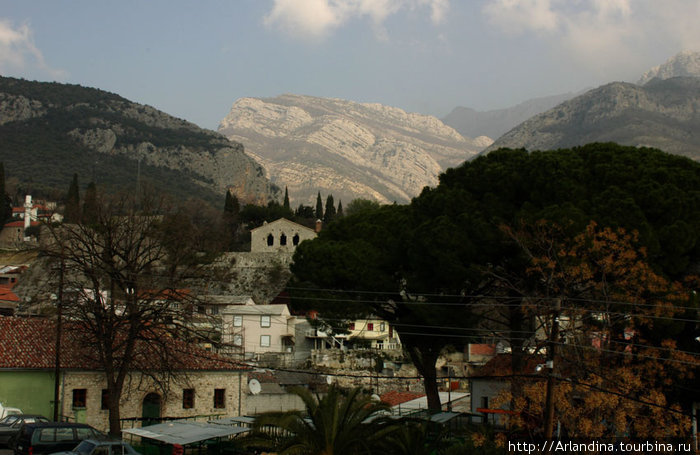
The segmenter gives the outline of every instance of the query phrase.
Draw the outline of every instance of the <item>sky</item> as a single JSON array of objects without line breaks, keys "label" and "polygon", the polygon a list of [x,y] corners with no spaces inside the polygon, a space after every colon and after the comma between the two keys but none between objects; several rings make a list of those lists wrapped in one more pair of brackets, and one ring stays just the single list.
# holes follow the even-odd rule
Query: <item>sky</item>
[{"label": "sky", "polygon": [[205,128],[215,129],[237,99],[245,97],[269,97],[290,93],[385,104],[414,112],[444,117],[457,105],[482,110],[506,108],[533,98],[578,91],[614,81],[636,82],[644,72],[683,50],[700,50],[700,0],[199,0],[119,0],[0,0],[0,75],[43,81],[59,81],[111,91],[137,103],[147,104]]}]

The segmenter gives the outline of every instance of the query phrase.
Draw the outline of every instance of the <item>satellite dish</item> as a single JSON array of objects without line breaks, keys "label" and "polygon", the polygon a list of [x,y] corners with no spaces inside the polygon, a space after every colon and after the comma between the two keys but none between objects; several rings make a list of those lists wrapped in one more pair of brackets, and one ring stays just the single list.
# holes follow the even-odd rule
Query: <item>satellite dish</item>
[{"label": "satellite dish", "polygon": [[331,385],[332,384],[332,380],[333,380],[331,376],[326,376],[326,381],[328,385]]},{"label": "satellite dish", "polygon": [[248,384],[248,387],[251,394],[256,395],[260,393],[261,391],[261,386],[260,382],[256,379],[251,379]]},{"label": "satellite dish", "polygon": [[379,395],[377,394],[372,394],[371,396],[371,400],[375,402],[379,402],[381,399]]}]

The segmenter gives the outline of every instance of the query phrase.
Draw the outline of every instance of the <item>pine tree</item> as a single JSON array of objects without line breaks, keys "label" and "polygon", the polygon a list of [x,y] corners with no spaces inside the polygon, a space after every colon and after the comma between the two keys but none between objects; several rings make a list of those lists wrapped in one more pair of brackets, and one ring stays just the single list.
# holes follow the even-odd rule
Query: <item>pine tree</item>
[{"label": "pine tree", "polygon": [[329,223],[335,218],[336,214],[336,210],[334,204],[334,200],[332,195],[328,195],[326,202],[326,208],[324,217],[324,221],[325,223]]},{"label": "pine tree", "polygon": [[11,218],[12,214],[12,205],[11,200],[6,193],[5,182],[4,163],[0,161],[0,223],[4,225],[7,220]]},{"label": "pine tree", "polygon": [[321,196],[319,190],[317,197],[316,208],[315,215],[318,220],[323,219],[323,206]]},{"label": "pine tree", "polygon": [[290,206],[290,202],[288,193],[288,189],[285,185],[285,194],[284,199],[283,206],[287,211],[291,211]]},{"label": "pine tree", "polygon": [[78,177],[77,173],[74,173],[73,178],[68,191],[65,204],[65,208],[64,221],[67,223],[79,223],[81,216],[79,192],[78,181]]},{"label": "pine tree", "polygon": [[339,202],[336,215],[339,218],[344,216],[342,202],[342,200],[339,200]]},{"label": "pine tree", "polygon": [[97,219],[97,193],[96,186],[94,182],[90,182],[86,189],[83,205],[82,215],[82,219],[83,223],[90,225],[96,223]]}]

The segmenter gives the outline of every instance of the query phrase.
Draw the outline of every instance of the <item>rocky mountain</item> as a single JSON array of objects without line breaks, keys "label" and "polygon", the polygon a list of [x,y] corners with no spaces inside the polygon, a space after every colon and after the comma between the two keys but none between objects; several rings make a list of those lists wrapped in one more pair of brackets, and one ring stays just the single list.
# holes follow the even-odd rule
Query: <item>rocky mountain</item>
[{"label": "rocky mountain", "polygon": [[94,179],[97,184],[109,188],[134,188],[137,182],[147,182],[177,197],[185,198],[196,196],[220,205],[226,190],[230,189],[244,202],[265,202],[272,197],[279,198],[279,190],[271,185],[260,165],[245,153],[242,144],[230,141],[218,133],[202,129],[193,124],[166,114],[151,107],[134,103],[114,94],[91,88],[65,84],[34,82],[0,76],[0,157],[7,175],[18,179],[20,185],[28,191],[66,190],[73,174],[78,172],[80,182],[86,183]]},{"label": "rocky mountain", "polygon": [[468,137],[486,136],[492,138],[498,138],[522,122],[582,93],[583,92],[562,94],[532,99],[509,108],[486,111],[479,111],[466,107],[457,107],[442,119],[443,123],[452,127],[462,135]]},{"label": "rocky mountain", "polygon": [[682,51],[669,59],[663,64],[652,68],[643,74],[637,84],[643,85],[654,79],[667,79],[675,77],[700,77],[700,52],[686,51]]},{"label": "rocky mountain", "polygon": [[346,203],[355,198],[373,199],[383,203],[406,202],[419,193],[423,187],[436,185],[439,173],[468,159],[492,142],[487,138],[468,139],[434,117],[406,112],[400,109],[376,104],[362,104],[344,100],[287,94],[273,98],[245,98],[237,100],[219,126],[218,131],[230,139],[243,143],[247,151],[264,166],[271,180],[280,187],[287,186],[294,204],[315,202],[317,193],[333,194],[336,204],[339,199]]},{"label": "rocky mountain", "polygon": [[523,148],[530,150],[546,150],[571,147],[593,142],[616,142],[623,145],[656,147],[667,152],[686,156],[695,159],[700,159],[700,78],[688,77],[678,77],[664,80],[654,79],[643,86],[620,82],[607,84],[561,104],[524,122],[500,138],[487,148],[486,152],[502,147]]}]

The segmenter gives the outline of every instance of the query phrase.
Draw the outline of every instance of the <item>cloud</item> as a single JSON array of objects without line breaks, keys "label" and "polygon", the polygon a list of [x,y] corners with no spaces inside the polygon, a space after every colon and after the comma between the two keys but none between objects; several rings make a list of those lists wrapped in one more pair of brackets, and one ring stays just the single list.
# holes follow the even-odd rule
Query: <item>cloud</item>
[{"label": "cloud", "polygon": [[0,19],[0,73],[11,75],[23,76],[29,73],[38,72],[46,74],[56,79],[64,79],[66,76],[66,72],[62,70],[50,67],[45,61],[43,54],[35,45],[31,28],[26,23],[16,27],[9,21],[4,19]]},{"label": "cloud", "polygon": [[309,40],[315,40],[326,37],[335,30],[343,26],[353,19],[368,19],[371,23],[376,36],[381,39],[386,39],[387,33],[384,27],[384,23],[388,17],[402,10],[414,11],[429,8],[431,21],[436,25],[443,22],[449,9],[449,0],[275,0],[271,11],[264,17],[263,21],[266,26],[279,29],[292,36]]},{"label": "cloud", "polygon": [[486,0],[481,11],[491,25],[506,34],[517,35],[532,34],[546,40],[553,51],[574,56],[583,64],[614,65],[620,60],[641,60],[643,55],[648,55],[652,50],[683,49],[700,50],[700,29],[697,25],[697,18],[700,13],[700,0],[694,0],[524,0]]}]

